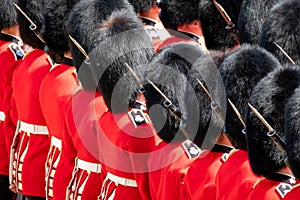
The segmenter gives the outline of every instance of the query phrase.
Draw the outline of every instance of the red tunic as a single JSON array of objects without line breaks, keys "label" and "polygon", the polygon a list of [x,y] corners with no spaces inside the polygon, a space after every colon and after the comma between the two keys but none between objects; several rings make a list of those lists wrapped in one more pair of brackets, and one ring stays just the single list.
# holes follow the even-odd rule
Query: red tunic
[{"label": "red tunic", "polygon": [[[34,49],[26,55],[24,59],[15,72],[13,79],[13,91],[19,120],[33,125],[46,126],[46,123],[42,113],[39,98],[39,92],[41,83],[51,67],[50,63],[45,52],[39,49]],[[21,131],[19,135],[20,142],[17,145],[17,149],[14,162],[16,164],[13,173],[14,177],[13,182],[17,187],[19,191],[28,196],[38,196],[45,197],[45,163],[50,144],[49,135],[32,134]]]},{"label": "red tunic", "polygon": [[[191,143],[187,149],[184,148],[183,143],[190,141],[186,141],[184,142],[174,142],[173,144],[169,144],[164,142],[160,143],[150,156],[148,161],[149,169],[150,190],[152,199],[158,200],[163,199],[187,199],[184,180],[189,167],[195,160],[200,154],[200,149],[195,145]],[[194,150],[193,155],[188,151]]]},{"label": "red tunic", "polygon": [[53,66],[42,82],[40,90],[40,98],[41,106],[49,131],[49,135],[51,139],[51,146],[49,150],[47,159],[46,164],[46,194],[49,200],[53,198],[53,181],[55,177],[55,171],[60,158],[61,146],[62,135],[62,131],[64,128],[64,124],[65,112],[67,103],[71,97],[77,85],[77,81],[76,76],[75,67],[72,67],[72,60],[64,57],[64,61],[62,64]]},{"label": "red tunic", "polygon": [[215,181],[218,170],[224,162],[226,158],[232,149],[232,148],[227,146],[221,145],[217,145],[210,151],[206,151],[202,152],[200,156],[190,167],[187,174],[185,179],[185,183],[187,191],[188,199],[199,200],[212,200],[216,199],[216,185]]},{"label": "red tunic", "polygon": [[156,53],[157,52],[163,48],[171,44],[182,42],[185,42],[193,44],[206,51],[205,42],[204,43],[204,38],[191,33],[183,32],[174,32],[174,35],[166,39],[159,44],[155,49]]},{"label": "red tunic", "polygon": [[284,199],[285,195],[289,193],[291,191],[292,187],[296,182],[295,178],[292,176],[279,173],[276,173],[276,178],[274,175],[269,179],[263,178],[255,183],[251,192],[248,198],[248,200],[258,200],[256,199],[263,200],[279,200]]},{"label": "red tunic", "polygon": [[[106,200],[112,198],[116,200],[125,199],[137,200],[144,199],[151,199],[150,195],[148,175],[147,159],[154,148],[156,143],[155,129],[149,124],[149,120],[146,113],[144,115],[142,110],[134,109],[127,113],[113,114],[108,111],[99,120],[98,140],[100,157],[108,174],[105,181],[102,186],[101,195],[101,199]],[[111,178],[111,176],[117,177],[118,180]]]},{"label": "red tunic", "polygon": [[295,200],[299,199],[300,195],[300,184],[299,184],[295,186],[294,186],[290,192],[288,193],[287,194],[284,199],[285,200]]},{"label": "red tunic", "polygon": [[1,33],[0,34],[0,79],[2,80],[0,83],[0,139],[1,137],[0,144],[0,156],[1,160],[0,165],[0,174],[5,175],[9,175],[9,160],[10,146],[12,142],[13,136],[14,136],[15,126],[12,122],[10,115],[11,107],[12,85],[12,81],[13,73],[17,65],[21,60],[23,58],[24,54],[21,48],[18,44],[21,43],[21,40],[13,36]]},{"label": "red tunic", "polygon": [[217,174],[216,179],[216,184],[217,200],[224,200],[243,199],[247,199],[248,196],[252,188],[255,183],[259,178],[253,173],[248,159],[248,155],[246,151],[242,150],[238,150],[231,155],[228,159],[220,168]]},{"label": "red tunic", "polygon": [[57,167],[53,190],[54,194],[54,199],[60,200],[65,199],[67,190],[68,192],[68,198],[75,199],[79,197],[86,200],[95,199],[99,196],[104,175],[101,173],[90,173],[85,170],[76,170],[76,173],[72,175],[75,165],[75,159],[77,158],[92,163],[99,164],[98,153],[97,137],[94,133],[93,124],[97,123],[97,119],[100,118],[107,108],[102,97],[101,93],[81,90],[76,93],[68,103],[65,116],[65,127],[63,132],[62,151],[60,160]]}]

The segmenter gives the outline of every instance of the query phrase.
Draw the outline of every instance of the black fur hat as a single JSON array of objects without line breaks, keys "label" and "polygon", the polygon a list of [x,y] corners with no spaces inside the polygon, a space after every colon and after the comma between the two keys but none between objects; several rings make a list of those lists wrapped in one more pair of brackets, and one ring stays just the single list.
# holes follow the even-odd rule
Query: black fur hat
[{"label": "black fur hat", "polygon": [[264,21],[268,15],[271,9],[276,3],[280,2],[280,0],[244,0],[242,4],[240,13],[238,21],[238,25],[240,34],[241,43],[258,44],[259,44],[260,35]]},{"label": "black fur hat", "polygon": [[[201,149],[211,149],[215,143],[217,138],[221,133],[223,128],[224,122],[219,118],[224,118],[225,114],[226,102],[226,97],[222,80],[218,70],[220,62],[225,56],[225,53],[215,52],[211,52],[210,55],[205,55],[198,59],[189,72],[187,77],[196,95],[197,101],[189,106],[193,109],[199,108],[199,121],[193,123],[198,124],[194,141]],[[212,108],[212,101],[204,90],[199,83],[198,80],[201,81],[214,99],[218,105],[219,111],[218,115]],[[196,112],[191,110],[190,110],[190,112]]]},{"label": "black fur hat", "polygon": [[159,16],[161,21],[166,29],[178,30],[177,29],[176,23],[175,25],[173,21],[172,23],[172,12],[170,12],[168,8],[169,8],[169,4],[170,0],[161,0],[160,3],[161,12],[160,12]]},{"label": "black fur hat", "polygon": [[128,0],[130,4],[134,7],[136,13],[145,12],[149,11],[152,6],[154,5],[155,1],[156,0]]},{"label": "black fur hat", "polygon": [[[225,21],[217,9],[212,0],[200,0],[199,7],[199,18],[201,22],[202,29],[205,40],[206,45],[208,49],[218,50],[222,50],[233,47],[238,44],[237,43],[234,38],[234,36],[230,31],[225,28],[227,25]],[[220,0],[216,2],[218,2],[226,11],[230,17],[233,23],[237,25],[238,16],[242,0],[236,0],[232,1],[224,0]]]},{"label": "black fur hat", "polygon": [[68,41],[68,36],[66,33],[66,22],[68,18],[70,12],[72,8],[79,0],[49,0],[45,2],[44,12],[45,10],[43,25],[41,33],[42,36],[46,42],[49,49],[63,57],[64,53],[68,51],[69,51]]},{"label": "black fur hat", "polygon": [[276,43],[281,46],[294,61],[298,64],[300,64],[300,55],[299,51],[300,47],[300,2],[297,0],[286,0],[288,1],[283,1],[277,4],[270,12],[268,17],[265,22],[262,30],[261,37],[260,45],[272,53],[283,63],[291,63],[282,52],[276,47],[274,43]]},{"label": "black fur hat", "polygon": [[[83,48],[89,54],[95,47],[95,38],[97,37],[95,33],[101,24],[110,17],[113,12],[118,10],[125,9],[129,10],[130,13],[133,12],[133,8],[127,0],[87,0],[83,1],[80,1],[75,5],[70,14],[67,23],[67,31],[68,35],[72,36]],[[73,56],[74,64],[78,70],[83,61],[84,61],[85,57],[72,42],[71,44],[71,51]]]},{"label": "black fur hat", "polygon": [[[132,10],[124,9],[115,11],[103,21],[98,24],[98,28],[94,31],[90,37],[95,47],[90,54],[90,67],[92,74],[98,85],[98,89],[103,96],[108,109],[114,113],[127,112],[129,108],[134,104],[137,94],[136,90],[139,86],[131,74],[129,74],[125,64],[127,64],[132,67],[139,77],[142,77],[143,71],[153,54],[153,48],[150,39],[146,33],[144,28],[140,21]],[[81,81],[82,81],[81,69],[78,74]],[[83,75],[86,81],[90,77]]]},{"label": "black fur hat", "polygon": [[[244,44],[240,48],[229,55],[224,61],[221,66],[220,72],[223,78],[225,88],[227,97],[232,101],[237,108],[245,121],[246,111],[248,107],[247,103],[252,91],[259,81],[262,79],[270,72],[281,67],[280,63],[273,55],[262,48],[255,45],[255,46]],[[232,108],[228,102],[225,124],[227,134],[233,145],[237,148],[246,150],[246,140],[245,135],[241,132],[244,128],[241,123],[237,116]]]},{"label": "black fur hat", "polygon": [[[36,33],[38,33],[39,35],[42,25],[42,24],[44,17],[44,10],[45,0],[18,0],[18,5],[35,24],[37,26]],[[27,19],[18,11],[18,20],[21,38],[22,38],[23,42],[33,47],[33,48],[37,48],[44,49],[44,45],[43,43],[29,27],[31,25]]]},{"label": "black fur hat", "polygon": [[[191,87],[188,87],[188,81],[186,76],[189,72],[194,64],[204,53],[201,49],[194,45],[186,43],[176,43],[168,46],[159,51],[152,59],[146,70],[145,76],[150,80],[157,85],[157,86],[171,101],[177,108],[181,110],[181,120],[175,118],[171,111],[161,106],[165,100],[162,97],[151,85],[146,82],[145,91],[145,96],[151,120],[156,128],[160,137],[166,142],[176,141],[185,139],[184,134],[178,134],[179,128],[180,125],[186,128],[190,134],[191,139],[194,138],[195,132],[193,134],[191,125],[193,125],[197,128],[196,124],[192,122],[194,121],[198,122],[198,120],[193,120],[190,110],[191,102],[196,101],[196,97]],[[194,119],[198,119],[199,113],[194,115]],[[194,112],[198,111],[198,107],[194,107]]]},{"label": "black fur hat", "polygon": [[285,134],[287,146],[286,151],[287,149],[287,153],[288,161],[289,165],[292,170],[294,175],[299,179],[300,179],[300,100],[299,102],[300,96],[300,88],[298,87],[292,97],[290,98],[285,111]]},{"label": "black fur hat", "polygon": [[4,28],[8,28],[12,26],[17,24],[17,13],[15,7],[13,6],[14,0],[3,0],[0,5],[0,30],[2,30]]},{"label": "black fur hat", "polygon": [[[300,70],[299,65],[295,67],[286,67],[282,69],[276,70],[268,74],[265,78],[260,81],[253,91],[249,101],[251,105],[255,107],[258,111],[274,129],[280,137],[284,138],[284,126],[285,120],[284,116],[285,112],[285,107],[288,101],[288,98],[291,97],[295,90],[300,84]],[[277,146],[271,138],[267,136],[268,130],[265,126],[252,111],[248,109],[246,121],[247,131],[247,138],[249,158],[252,169],[255,174],[267,177],[278,171],[286,166],[285,161],[286,153],[277,147]]]},{"label": "black fur hat", "polygon": [[170,14],[171,12],[172,19],[171,19],[173,24],[177,26],[177,27],[186,23],[190,23],[194,21],[199,19],[198,16],[198,5],[200,0],[191,0],[187,1],[183,0],[171,0],[173,1],[169,1],[169,7],[168,7]]}]

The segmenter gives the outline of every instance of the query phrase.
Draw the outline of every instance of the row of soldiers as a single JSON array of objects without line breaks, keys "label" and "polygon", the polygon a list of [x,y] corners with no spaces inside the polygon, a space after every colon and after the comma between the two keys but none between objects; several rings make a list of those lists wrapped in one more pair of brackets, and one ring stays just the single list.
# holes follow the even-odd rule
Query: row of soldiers
[{"label": "row of soldiers", "polygon": [[0,5],[0,75],[2,79],[0,86],[0,135],[0,199],[26,198],[30,200],[47,199],[63,200],[68,199],[205,199],[209,200],[256,199],[296,199],[299,194],[299,153],[300,133],[299,124],[300,68],[296,65],[300,62],[298,30],[300,26],[300,0],[235,0],[230,2],[223,0],[160,0],[3,0]]}]

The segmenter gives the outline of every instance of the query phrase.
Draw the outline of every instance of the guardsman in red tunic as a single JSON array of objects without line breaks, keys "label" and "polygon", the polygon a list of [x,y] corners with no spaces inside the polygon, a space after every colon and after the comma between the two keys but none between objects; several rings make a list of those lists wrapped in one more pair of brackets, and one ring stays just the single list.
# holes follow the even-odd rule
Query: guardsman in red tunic
[{"label": "guardsman in red tunic", "polygon": [[300,64],[300,57],[299,53],[300,37],[296,28],[300,22],[299,13],[300,6],[298,0],[291,0],[283,1],[273,0],[268,2],[263,1],[263,4],[267,3],[268,5],[269,3],[273,6],[270,10],[267,16],[264,21],[261,31],[259,43],[260,47],[261,46],[277,57],[282,64],[290,64],[291,60],[274,44],[276,44],[283,48],[286,53],[292,58],[294,62],[298,65]]},{"label": "guardsman in red tunic", "polygon": [[[63,137],[63,145],[61,159],[56,173],[59,173],[59,176],[66,177],[65,180],[60,178],[62,181],[69,180],[68,185],[63,184],[63,189],[67,187],[66,199],[96,199],[100,195],[102,183],[106,174],[102,164],[99,158],[99,151],[97,141],[97,136],[94,127],[98,124],[98,120],[107,109],[102,96],[96,89],[97,83],[94,79],[94,72],[89,69],[94,68],[94,63],[87,60],[83,62],[82,58],[87,59],[79,50],[78,46],[75,46],[76,42],[73,41],[72,55],[78,55],[74,59],[78,74],[78,77],[82,85],[83,89],[73,96],[71,100],[68,104],[66,115],[66,132]],[[130,11],[131,7],[126,1],[114,1],[109,5],[105,4],[104,1],[91,1],[89,2],[81,2],[76,5],[71,13],[67,27],[70,36],[74,38],[80,44],[86,48],[88,53],[92,51],[95,46],[91,39],[89,44],[83,39],[86,37],[93,39],[99,39],[99,37],[94,37],[94,31],[86,32],[86,28],[99,29],[99,24],[110,18],[111,15],[114,10],[125,9]],[[95,20],[95,13],[99,13],[102,18],[98,17]],[[56,182],[54,182],[54,195],[56,191]],[[123,25],[126,27],[127,23],[132,23],[131,19]],[[100,55],[105,52],[103,47]],[[92,24],[86,24],[87,19]],[[85,9],[89,9],[88,16]],[[133,24],[139,24],[136,20]],[[110,21],[106,23],[110,24]]]},{"label": "guardsman in red tunic", "polygon": [[[153,53],[151,41],[136,15],[126,1],[115,0],[110,3],[116,7],[107,8],[103,3],[96,2],[90,9],[96,7],[101,8],[97,12],[101,12],[105,20],[100,19],[92,27],[89,38],[95,39],[93,43],[85,45],[84,41],[78,40],[84,46],[90,46],[88,52],[92,52],[89,56],[90,69],[94,72],[98,84],[98,88],[103,97],[108,109],[99,120],[95,135],[98,137],[98,156],[103,168],[107,173],[100,192],[99,199],[151,199],[149,190],[148,171],[146,162],[149,154],[155,146],[155,132],[146,114],[140,109],[132,108],[137,96],[136,89],[138,85],[134,78],[129,73],[125,65],[127,64],[138,70],[143,70],[145,65],[149,60]],[[93,144],[93,138],[86,137],[85,144]],[[90,18],[94,19],[94,12],[90,12],[93,16]],[[89,24],[84,24],[85,28],[89,27]],[[78,75],[80,79],[81,74],[79,71]],[[74,35],[75,39],[79,35]],[[108,48],[112,45],[114,48]]]},{"label": "guardsman in red tunic", "polygon": [[[300,94],[300,87],[298,87],[295,91],[293,95],[289,100],[286,106],[285,115],[285,130],[286,138],[285,136],[286,142],[287,162],[293,173],[298,180],[300,180],[300,172],[299,159],[300,145],[299,147],[300,139],[300,127],[299,129],[300,115],[299,110],[300,104],[299,100]],[[298,185],[293,186],[290,192],[286,195],[284,199],[290,200],[294,200],[299,198],[300,192],[300,184],[296,184]]]},{"label": "guardsman in red tunic", "polygon": [[171,31],[170,32],[172,36],[163,41],[159,45],[156,49],[157,52],[164,47],[170,44],[180,42],[191,42],[196,45],[200,47],[204,50],[206,50],[206,47],[202,31],[201,23],[198,16],[198,8],[199,0],[186,1],[180,0],[169,1],[169,9],[173,22],[177,26],[177,30]]},{"label": "guardsman in red tunic", "polygon": [[[216,187],[215,180],[218,170],[227,158],[229,154],[233,149],[228,139],[222,129],[224,123],[223,114],[219,113],[218,114],[212,109],[211,104],[213,103],[206,92],[200,87],[199,83],[192,81],[197,78],[206,83],[206,84],[210,89],[210,94],[212,95],[219,89],[208,81],[210,76],[217,76],[212,74],[208,76],[203,74],[198,73],[209,68],[210,70],[215,69],[216,73],[220,73],[215,65],[220,66],[218,60],[225,58],[225,53],[215,54],[213,58],[213,52],[209,56],[203,57],[193,66],[197,66],[198,72],[196,71],[192,72],[189,77],[192,83],[197,83],[193,85],[199,102],[199,109],[201,113],[199,122],[200,126],[199,125],[197,136],[194,141],[201,146],[202,152],[198,158],[191,165],[185,177],[185,184],[187,199],[192,199],[211,200],[216,199]],[[214,125],[219,128],[214,130],[209,129],[209,124]],[[209,138],[210,144],[208,145],[204,143],[204,137]],[[220,102],[222,101],[221,96],[214,95],[214,99],[216,99]]]},{"label": "guardsman in red tunic", "polygon": [[161,22],[159,16],[159,14],[161,10],[159,1],[153,0],[129,0],[129,1],[133,6],[137,14],[142,21],[143,25],[146,30],[152,41],[153,47],[155,48],[164,40],[170,37],[170,35]]},{"label": "guardsman in red tunic", "polygon": [[[282,141],[273,139],[280,137],[285,139],[285,106],[297,87],[300,87],[300,71],[298,66],[287,67],[273,71],[260,81],[254,89],[250,98],[249,102],[253,107],[255,107],[248,111],[246,120],[247,124],[247,138],[249,158],[252,169],[255,174],[265,176],[254,185],[249,197],[248,200],[260,199],[264,200],[269,199],[283,199],[286,194],[291,190],[292,186],[296,184],[296,180],[291,171],[286,164],[285,160],[286,156],[285,147],[281,144],[282,148],[278,147],[273,140]],[[269,125],[267,126],[262,121],[255,112],[254,108],[257,110]]]},{"label": "guardsman in red tunic", "polygon": [[43,5],[43,1],[32,1],[20,0],[18,4],[19,24],[21,37],[24,42],[35,48],[27,54],[14,73],[13,82],[13,92],[18,114],[18,121],[16,133],[12,144],[11,163],[11,184],[10,188],[14,191],[25,195],[30,199],[45,199],[45,163],[50,145],[50,141],[46,124],[41,108],[39,98],[39,91],[41,83],[51,67],[47,54],[43,51],[44,47],[43,39],[40,37],[39,32],[43,19],[42,15]]},{"label": "guardsman in red tunic", "polygon": [[[47,199],[53,199],[55,195],[53,191],[53,184],[55,181],[55,172],[61,155],[62,145],[62,134],[65,128],[64,123],[67,103],[70,99],[76,87],[78,86],[76,70],[73,64],[68,44],[68,37],[65,32],[65,25],[68,18],[70,9],[69,5],[74,5],[76,2],[69,0],[54,0],[52,1],[48,1],[45,6],[44,23],[44,30],[42,35],[47,44],[47,48],[51,51],[50,56],[55,63],[43,80],[40,89],[40,102],[43,114],[48,128],[51,141],[51,145],[48,154],[46,164],[46,195]],[[57,183],[59,188],[61,186]]]},{"label": "guardsman in red tunic", "polygon": [[0,27],[1,31],[0,36],[0,79],[2,80],[0,84],[0,152],[0,190],[1,198],[11,200],[14,194],[9,190],[9,161],[10,147],[14,135],[15,127],[10,116],[11,107],[12,85],[12,81],[13,73],[17,65],[22,59],[24,54],[21,48],[22,42],[19,36],[19,29],[17,23],[17,14],[15,9],[12,4],[12,0],[6,0],[1,2],[0,7],[1,16],[0,19]]},{"label": "guardsman in red tunic", "polygon": [[[241,48],[230,54],[223,62],[220,68],[220,72],[223,79],[227,97],[234,104],[241,115],[241,118],[245,121],[247,106],[247,102],[255,85],[272,70],[280,68],[281,66],[277,59],[269,53],[261,48],[248,45],[242,45]],[[232,144],[237,150],[229,155],[229,158],[221,166],[216,177],[216,184],[217,190],[216,199],[220,200],[245,199],[249,194],[253,185],[259,178],[252,171],[249,163],[247,149],[245,134],[243,130],[245,127],[228,102],[227,106],[226,117],[225,121],[226,133]]]},{"label": "guardsman in red tunic", "polygon": [[[150,85],[145,88],[145,95],[149,111],[157,106],[163,106],[159,109],[166,109],[165,112],[159,112],[150,116],[153,123],[157,130],[161,140],[151,154],[148,160],[151,197],[153,199],[186,199],[186,195],[184,185],[184,179],[188,169],[192,162],[200,155],[201,151],[199,147],[195,144],[192,141],[196,134],[190,130],[197,130],[197,127],[192,127],[190,122],[195,122],[189,114],[188,111],[192,109],[196,110],[197,106],[193,103],[198,101],[188,92],[194,92],[191,90],[187,90],[188,83],[185,76],[191,71],[192,63],[204,54],[201,50],[193,45],[185,43],[176,43],[165,48],[154,56],[151,62],[147,68],[147,78],[153,81],[157,86],[167,97],[173,104],[173,111],[178,112],[174,114],[168,107],[162,108],[168,102]],[[187,53],[192,57],[179,57]],[[161,66],[161,64],[166,64],[166,66]],[[199,116],[199,112],[194,115]]]}]

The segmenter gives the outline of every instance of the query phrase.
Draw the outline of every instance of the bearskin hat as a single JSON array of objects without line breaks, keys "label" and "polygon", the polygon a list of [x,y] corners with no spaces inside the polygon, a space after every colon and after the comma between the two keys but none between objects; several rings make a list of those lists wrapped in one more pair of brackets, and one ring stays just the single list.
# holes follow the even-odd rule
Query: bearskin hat
[{"label": "bearskin hat", "polygon": [[[45,0],[18,0],[18,5],[35,24],[37,26],[36,33],[39,34],[41,29],[44,17],[44,10]],[[33,48],[37,48],[44,49],[44,45],[42,41],[37,37],[33,31],[29,28],[31,24],[30,23],[19,11],[18,14],[18,20],[21,38],[22,38],[23,42],[33,47]]]},{"label": "bearskin hat", "polygon": [[[284,116],[285,112],[285,106],[297,87],[300,85],[300,70],[299,66],[287,67],[269,73],[265,78],[260,81],[253,91],[249,101],[252,106],[256,108],[259,112],[273,128],[280,137],[284,138],[284,126],[285,120]],[[282,151],[274,142],[271,138],[267,136],[268,130],[255,114],[249,109],[248,110],[246,119],[248,151],[250,164],[254,173],[261,176],[268,177],[286,166],[285,162],[286,152]]]},{"label": "bearskin hat", "polygon": [[[241,114],[245,121],[247,107],[248,107],[247,103],[252,91],[259,81],[262,79],[270,72],[281,67],[280,63],[273,55],[262,48],[255,45],[255,46],[244,44],[240,48],[229,55],[224,61],[221,66],[220,71],[221,75],[223,78],[225,88],[227,96],[234,104],[237,108]],[[225,123],[226,129],[227,134],[233,145],[237,148],[246,150],[247,148],[245,135],[241,132],[244,128],[242,124],[232,108],[228,103]]]},{"label": "bearskin hat", "polygon": [[172,12],[170,12],[168,8],[169,8],[169,4],[170,0],[161,0],[159,5],[161,9],[161,11],[159,15],[161,21],[166,29],[168,29],[177,30],[177,26],[172,21]]},{"label": "bearskin hat", "polygon": [[240,13],[238,21],[238,25],[240,34],[240,37],[241,43],[258,44],[259,44],[260,32],[261,34],[263,24],[271,9],[274,5],[280,1],[281,0],[267,0],[269,1],[261,0],[244,0],[242,4]]},{"label": "bearskin hat", "polygon": [[168,7],[170,14],[171,12],[172,20],[172,24],[176,25],[176,27],[177,27],[186,23],[190,23],[194,21],[199,19],[198,16],[198,6],[197,6],[200,0],[191,0],[187,1],[183,0],[171,0],[173,1],[169,1],[169,7]]},{"label": "bearskin hat", "polygon": [[4,28],[8,28],[12,26],[17,24],[17,13],[14,6],[13,7],[14,0],[3,0],[0,5],[0,30],[2,30]]},{"label": "bearskin hat", "polygon": [[300,179],[300,100],[299,102],[300,94],[300,88],[298,87],[292,97],[290,98],[285,111],[285,133],[287,146],[286,146],[288,161],[289,165],[292,170],[294,175],[299,179]]},{"label": "bearskin hat", "polygon": [[181,110],[181,120],[174,117],[174,114],[166,108],[155,106],[163,104],[164,100],[154,88],[150,84],[146,84],[145,89],[145,96],[151,120],[158,131],[159,136],[166,142],[176,141],[184,139],[184,134],[179,134],[179,125],[185,127],[188,131],[190,135],[190,138],[194,138],[197,127],[195,122],[199,123],[198,119],[199,113],[197,113],[199,107],[190,108],[193,101],[196,101],[196,97],[191,87],[188,87],[188,81],[186,77],[193,65],[204,53],[201,49],[194,45],[186,43],[179,43],[175,44],[172,44],[160,50],[152,59],[146,70],[145,76],[156,84],[161,91],[168,97],[177,108]]},{"label": "bearskin hat", "polygon": [[[62,58],[65,52],[69,51],[68,41],[68,36],[66,33],[66,22],[68,18],[70,11],[72,8],[79,0],[49,0],[45,2],[44,13],[44,19],[41,34],[44,39],[45,40],[50,51],[56,52],[56,53],[61,56],[58,57]],[[54,61],[59,62],[57,59],[52,58]]]},{"label": "bearskin hat", "polygon": [[133,6],[136,13],[146,12],[149,11],[154,4],[155,2],[155,0],[128,0],[131,5]]},{"label": "bearskin hat", "polygon": [[293,60],[298,64],[300,63],[300,56],[299,52],[300,46],[300,34],[299,36],[300,28],[300,4],[298,0],[289,0],[287,1],[283,1],[275,5],[270,12],[268,17],[265,21],[262,31],[260,45],[272,53],[283,63],[291,63],[282,52],[276,47],[274,43],[275,43],[282,47]]},{"label": "bearskin hat", "polygon": [[[191,69],[188,74],[188,80],[192,87],[195,93],[197,100],[195,103],[190,106],[193,109],[199,108],[199,121],[194,124],[198,124],[194,141],[201,149],[211,149],[222,131],[224,123],[221,118],[224,118],[225,114],[226,102],[226,97],[222,80],[220,76],[218,68],[219,66],[219,61],[223,59],[226,54],[217,52],[211,52],[210,55],[205,55],[198,59]],[[214,99],[218,105],[218,113],[212,109],[212,105],[213,101],[204,90],[199,83],[198,80],[201,81]],[[214,77],[213,79],[210,77]]]},{"label": "bearskin hat", "polygon": [[[96,38],[93,35],[102,23],[110,17],[113,12],[118,10],[125,9],[129,10],[129,12],[133,12],[133,7],[125,0],[87,0],[85,1],[81,1],[76,4],[69,15],[67,23],[67,31],[68,35],[72,36],[83,48],[89,54],[95,47],[95,41],[92,41]],[[78,69],[82,63],[85,59],[84,55],[83,55],[73,43],[71,43],[71,51],[73,55],[74,64]]]},{"label": "bearskin hat", "polygon": [[[202,29],[205,40],[206,45],[208,49],[220,50],[224,50],[233,47],[238,44],[235,40],[233,33],[226,29],[227,24],[217,9],[212,0],[200,0],[199,7],[199,18],[201,22]],[[235,25],[237,23],[238,16],[242,0],[236,0],[232,1],[224,0],[219,0],[218,2],[226,11]]]},{"label": "bearskin hat", "polygon": [[114,113],[127,112],[129,108],[135,103],[135,98],[138,96],[136,90],[139,86],[133,77],[134,76],[126,75],[128,71],[124,64],[127,64],[133,68],[137,73],[139,77],[142,77],[143,70],[153,54],[153,48],[150,39],[147,35],[143,26],[132,9],[122,9],[114,11],[103,21],[98,24],[97,28],[89,37],[94,43],[89,45],[94,46],[94,48],[89,55],[90,59],[90,64],[83,69],[91,69],[92,78],[79,70],[78,75],[81,82],[88,81],[93,78],[98,84],[98,90],[100,91],[109,110]]}]

